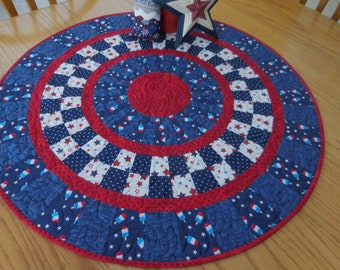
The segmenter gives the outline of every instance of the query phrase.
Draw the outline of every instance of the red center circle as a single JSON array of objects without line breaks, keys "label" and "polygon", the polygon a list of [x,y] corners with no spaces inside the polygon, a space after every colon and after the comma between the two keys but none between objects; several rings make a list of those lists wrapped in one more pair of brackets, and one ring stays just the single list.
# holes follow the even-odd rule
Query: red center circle
[{"label": "red center circle", "polygon": [[131,105],[139,112],[147,116],[156,117],[166,117],[178,113],[189,105],[191,98],[191,94],[190,89],[185,82],[175,75],[170,73],[157,72],[153,72],[138,77],[133,81],[128,90],[128,98]]}]

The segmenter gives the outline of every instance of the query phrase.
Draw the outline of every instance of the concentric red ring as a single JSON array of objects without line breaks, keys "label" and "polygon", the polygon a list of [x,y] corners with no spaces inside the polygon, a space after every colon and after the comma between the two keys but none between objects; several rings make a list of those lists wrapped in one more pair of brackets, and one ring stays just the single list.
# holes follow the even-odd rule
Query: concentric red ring
[{"label": "concentric red ring", "polygon": [[[68,58],[85,46],[108,36],[122,33],[122,31],[103,35],[79,44],[55,61],[48,69],[37,85],[31,100],[29,115],[29,126],[33,142],[39,155],[46,164],[47,168],[53,172],[71,188],[80,192],[91,198],[117,207],[147,212],[154,211],[179,211],[206,206],[226,199],[234,195],[254,181],[268,166],[275,156],[284,131],[283,111],[279,96],[274,86],[264,72],[250,59],[241,51],[221,41],[216,41],[220,45],[226,47],[242,58],[258,75],[267,88],[272,102],[274,120],[273,131],[268,141],[260,160],[243,173],[226,185],[194,196],[179,198],[170,198],[159,199],[132,197],[92,184],[79,176],[55,156],[44,136],[39,119],[41,99],[45,86],[53,75],[54,71]],[[128,57],[139,56],[147,54],[155,54],[162,55],[163,51],[151,49],[127,53],[108,62],[95,71],[85,86],[82,106],[87,108],[84,112],[93,129],[108,138],[111,143],[123,148],[127,146],[128,150],[151,155],[176,155],[193,151],[205,146],[219,137],[229,122],[232,114],[230,105],[225,106],[219,121],[209,135],[200,137],[197,144],[192,143],[183,150],[183,145],[166,147],[144,146],[138,143],[133,143],[117,136],[97,119],[92,102],[93,90],[97,79],[110,67]],[[229,90],[229,86],[224,77],[209,64],[191,55],[182,52],[169,50],[165,52],[179,57],[184,57],[203,65],[211,72],[221,86],[223,93],[226,97],[226,102],[233,102],[232,95]]]},{"label": "concentric red ring", "polygon": [[[176,51],[165,51],[149,49],[147,50],[128,52],[100,66],[90,77],[85,85],[82,97],[82,104],[83,112],[91,127],[100,135],[112,144],[124,149],[137,153],[154,156],[173,156],[192,152],[205,146],[217,139],[225,130],[232,117],[234,106],[234,101],[229,84],[221,74],[210,64],[194,56],[187,53]],[[128,58],[146,55],[163,55],[164,53],[178,57],[185,58],[198,64],[206,69],[214,78],[220,86],[220,90],[223,96],[223,106],[221,115],[214,127],[197,139],[177,145],[166,146],[150,145],[140,143],[129,140],[121,136],[114,132],[101,121],[95,110],[93,103],[93,96],[96,84],[99,78],[110,68]]]}]

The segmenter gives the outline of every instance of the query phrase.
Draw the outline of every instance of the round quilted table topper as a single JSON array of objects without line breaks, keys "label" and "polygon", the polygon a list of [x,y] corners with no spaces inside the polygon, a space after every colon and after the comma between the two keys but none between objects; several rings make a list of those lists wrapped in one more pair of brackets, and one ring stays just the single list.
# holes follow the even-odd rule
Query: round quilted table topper
[{"label": "round quilted table topper", "polygon": [[133,14],[127,13],[94,19],[77,25],[51,36],[26,53],[11,69],[0,82],[0,179],[2,196],[12,210],[30,226],[49,239],[82,255],[104,261],[142,267],[177,267],[195,265],[237,254],[259,243],[274,233],[291,219],[307,200],[319,176],[323,157],[323,135],[320,115],[309,90],[291,66],[270,48],[251,36],[224,24],[215,22],[218,41],[200,32],[191,32],[175,50],[175,34],[167,34],[163,40],[155,42],[130,36]]}]

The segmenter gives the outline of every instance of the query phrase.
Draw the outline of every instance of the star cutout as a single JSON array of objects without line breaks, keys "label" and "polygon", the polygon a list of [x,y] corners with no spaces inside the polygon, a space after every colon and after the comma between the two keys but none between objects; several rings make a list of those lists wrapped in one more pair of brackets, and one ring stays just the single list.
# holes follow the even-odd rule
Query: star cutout
[{"label": "star cutout", "polygon": [[178,17],[178,23],[176,36],[175,47],[177,48],[180,43],[185,36],[196,27],[217,39],[217,34],[213,23],[211,17],[210,12],[211,8],[215,5],[218,0],[154,0],[154,2]]},{"label": "star cutout", "polygon": [[188,10],[189,9],[192,13],[192,16],[194,20],[198,18],[206,19],[205,13],[204,10],[209,3],[209,1],[202,2],[199,0],[194,0],[194,3],[190,5],[186,6]]}]

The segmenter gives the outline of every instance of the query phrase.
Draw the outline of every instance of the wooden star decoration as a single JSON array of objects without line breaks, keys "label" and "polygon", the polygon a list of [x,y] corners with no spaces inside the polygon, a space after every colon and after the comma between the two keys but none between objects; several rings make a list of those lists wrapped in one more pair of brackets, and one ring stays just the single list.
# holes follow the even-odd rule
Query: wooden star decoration
[{"label": "wooden star decoration", "polygon": [[180,43],[185,36],[192,31],[194,27],[196,27],[206,33],[211,35],[217,39],[217,35],[216,30],[211,18],[210,12],[211,8],[215,5],[218,0],[154,0],[154,2],[178,17],[178,22],[176,36],[175,47],[177,48]]}]

